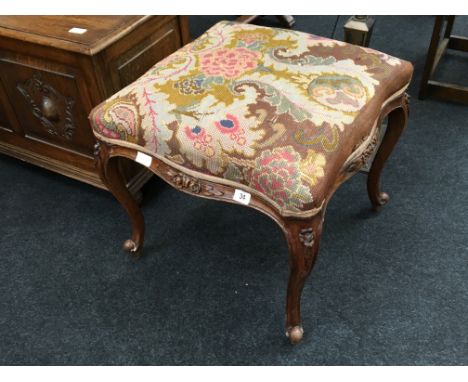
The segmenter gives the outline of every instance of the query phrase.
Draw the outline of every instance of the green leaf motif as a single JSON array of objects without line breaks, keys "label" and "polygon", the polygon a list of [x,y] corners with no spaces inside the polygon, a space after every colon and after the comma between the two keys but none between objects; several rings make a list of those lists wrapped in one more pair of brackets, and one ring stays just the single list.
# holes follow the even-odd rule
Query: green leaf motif
[{"label": "green leaf motif", "polygon": [[299,58],[291,57],[282,57],[278,56],[277,51],[278,53],[278,48],[274,48],[269,51],[270,57],[276,61],[279,62],[291,65],[308,66],[323,66],[330,65],[336,62],[336,58],[331,56],[327,57],[321,57],[315,56],[311,54],[306,55]]},{"label": "green leaf motif", "polygon": [[272,73],[272,70],[270,68],[266,67],[261,63],[254,69],[254,71],[263,72]]},{"label": "green leaf motif", "polygon": [[249,49],[256,51],[260,50],[263,46],[263,43],[259,41],[255,41],[255,42],[249,45],[248,46]]},{"label": "green leaf motif", "polygon": [[211,77],[207,77],[203,78],[203,81],[201,86],[206,89],[207,89],[213,84],[223,84],[224,82],[224,78],[221,76],[209,76]]}]

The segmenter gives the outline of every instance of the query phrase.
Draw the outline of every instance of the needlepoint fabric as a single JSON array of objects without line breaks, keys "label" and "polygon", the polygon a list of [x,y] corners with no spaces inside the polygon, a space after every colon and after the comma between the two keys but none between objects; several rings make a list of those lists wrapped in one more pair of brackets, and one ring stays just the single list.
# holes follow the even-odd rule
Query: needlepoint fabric
[{"label": "needlepoint fabric", "polygon": [[226,181],[257,193],[272,203],[281,211],[293,214],[319,206],[326,190],[353,149],[370,131],[385,100],[408,85],[412,74],[412,65],[405,61],[374,50],[301,32],[223,21],[212,27],[200,37],[155,65],[143,76],[95,108],[90,115],[94,133],[102,140],[135,148],[197,173],[212,180]]}]

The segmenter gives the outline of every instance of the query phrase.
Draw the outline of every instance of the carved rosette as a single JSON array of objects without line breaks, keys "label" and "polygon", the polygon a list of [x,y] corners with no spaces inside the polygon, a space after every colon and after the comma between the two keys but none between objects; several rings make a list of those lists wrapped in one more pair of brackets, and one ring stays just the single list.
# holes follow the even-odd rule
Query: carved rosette
[{"label": "carved rosette", "polygon": [[409,114],[410,96],[408,93],[404,93],[403,98],[403,103],[402,105],[405,110],[407,114]]},{"label": "carved rosette", "polygon": [[[349,163],[346,169],[347,172],[355,172],[362,168],[367,162],[371,157],[375,150],[379,141],[379,129],[377,129],[370,140],[368,144],[358,157]],[[357,150],[369,137],[368,135],[362,139],[360,143],[353,148],[353,152]]]},{"label": "carved rosette", "polygon": [[303,230],[302,228],[299,234],[299,239],[302,244],[307,247],[312,247],[314,243],[314,238],[315,240],[313,228],[304,228]]},{"label": "carved rosette", "polygon": [[94,148],[93,153],[96,158],[99,155],[100,151],[101,143],[98,141],[97,141],[94,146]]},{"label": "carved rosette", "polygon": [[186,175],[187,174],[180,173],[176,173],[172,175],[171,183],[176,187],[180,189],[185,189],[193,193],[198,194],[200,193],[201,187],[200,182],[196,179]]},{"label": "carved rosette", "polygon": [[72,113],[72,110],[75,103],[73,99],[66,97],[60,93],[49,84],[43,81],[39,73],[35,73],[32,77],[27,80],[23,83],[17,83],[18,90],[30,105],[33,114],[41,123],[49,134],[61,137],[70,140],[72,139],[75,129]]},{"label": "carved rosette", "polygon": [[198,179],[181,172],[169,168],[166,173],[171,184],[175,187],[181,190],[200,195],[211,197],[219,197],[224,195],[225,192],[213,185],[203,183]]}]

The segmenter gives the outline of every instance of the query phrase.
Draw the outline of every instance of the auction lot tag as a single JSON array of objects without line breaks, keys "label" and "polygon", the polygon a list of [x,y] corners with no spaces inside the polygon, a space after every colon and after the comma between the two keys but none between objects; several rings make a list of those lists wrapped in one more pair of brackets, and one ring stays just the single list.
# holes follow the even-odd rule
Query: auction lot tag
[{"label": "auction lot tag", "polygon": [[135,160],[135,161],[147,167],[150,167],[152,162],[152,157],[148,155],[138,151]]},{"label": "auction lot tag", "polygon": [[233,200],[234,200],[242,204],[247,205],[250,203],[251,195],[250,193],[237,189],[236,189],[233,196]]}]

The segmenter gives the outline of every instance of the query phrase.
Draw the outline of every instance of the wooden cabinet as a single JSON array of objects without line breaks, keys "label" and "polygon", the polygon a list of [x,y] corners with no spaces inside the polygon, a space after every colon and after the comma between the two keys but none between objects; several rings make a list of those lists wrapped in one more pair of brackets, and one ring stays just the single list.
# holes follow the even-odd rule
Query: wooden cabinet
[{"label": "wooden cabinet", "polygon": [[[187,18],[183,16],[0,16],[0,152],[60,173],[98,187],[105,188],[94,167],[93,148],[95,141],[87,117],[93,107],[139,77],[156,63],[189,41]],[[136,193],[151,175],[144,168],[122,159],[120,165],[131,191]]]}]

